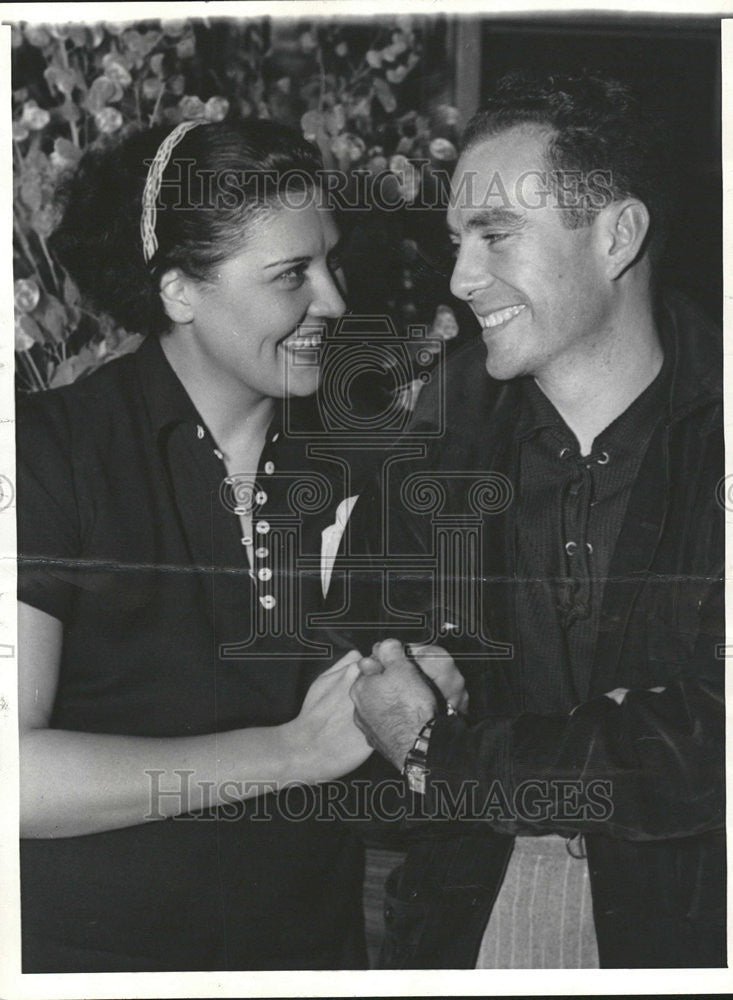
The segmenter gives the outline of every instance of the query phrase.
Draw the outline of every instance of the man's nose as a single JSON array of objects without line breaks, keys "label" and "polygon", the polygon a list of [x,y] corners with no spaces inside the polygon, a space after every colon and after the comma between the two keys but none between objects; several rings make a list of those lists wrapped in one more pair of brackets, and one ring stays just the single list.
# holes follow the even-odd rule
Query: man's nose
[{"label": "man's nose", "polygon": [[464,245],[459,250],[450,281],[450,288],[453,295],[464,301],[470,301],[475,293],[490,286],[494,280],[484,261],[480,257],[470,246]]}]

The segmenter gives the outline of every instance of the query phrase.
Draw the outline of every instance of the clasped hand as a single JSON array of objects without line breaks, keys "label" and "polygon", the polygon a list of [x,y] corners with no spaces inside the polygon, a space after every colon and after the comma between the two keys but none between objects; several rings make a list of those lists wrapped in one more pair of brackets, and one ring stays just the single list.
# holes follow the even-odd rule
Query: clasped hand
[{"label": "clasped hand", "polygon": [[425,645],[410,647],[412,660],[407,656],[401,643],[396,640],[386,640],[374,645],[371,657],[362,657],[353,649],[313,682],[297,717],[281,727],[285,756],[293,761],[292,772],[297,779],[308,783],[332,780],[357,768],[375,748],[401,770],[405,756],[425,722],[437,713],[441,697],[458,711],[466,711],[468,700],[463,679],[449,654],[439,646]]},{"label": "clasped hand", "polygon": [[410,646],[411,660],[399,640],[389,639],[375,644],[371,655],[358,661],[360,675],[352,685],[350,694],[355,707],[354,720],[365,735],[369,744],[400,769],[422,726],[439,711],[439,702],[436,691],[459,712],[467,711],[468,699],[463,678],[449,654],[437,645]]}]

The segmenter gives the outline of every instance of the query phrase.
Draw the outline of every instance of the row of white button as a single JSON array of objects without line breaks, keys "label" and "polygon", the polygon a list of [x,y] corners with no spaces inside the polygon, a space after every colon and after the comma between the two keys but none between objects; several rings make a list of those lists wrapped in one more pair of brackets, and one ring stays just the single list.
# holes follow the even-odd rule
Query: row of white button
[{"label": "row of white button", "polygon": [[[266,610],[272,610],[277,604],[276,598],[272,595],[261,595],[259,599],[261,606]],[[269,582],[272,577],[272,570],[267,567],[262,567],[257,572],[258,579],[263,582]],[[256,523],[255,530],[260,535],[266,535],[270,529],[269,522],[262,520]],[[267,493],[263,490],[259,490],[255,495],[255,503],[260,506],[264,505],[268,499]],[[256,549],[255,556],[261,559],[267,558],[269,554],[269,549],[263,546]],[[271,460],[264,463],[264,473],[271,476],[275,470],[275,465]]]},{"label": "row of white button", "polygon": [[[273,609],[277,603],[276,598],[272,595],[264,595],[259,597],[260,604],[267,610]],[[263,582],[269,582],[272,578],[272,570],[267,567],[262,567],[257,572],[257,578]],[[256,532],[262,536],[270,532],[270,525],[266,520],[261,520],[255,525]],[[259,490],[255,495],[255,502],[259,507],[267,503],[268,495],[264,490]],[[268,558],[269,551],[266,547],[261,546],[256,549],[255,554],[258,559]],[[275,470],[274,462],[268,460],[264,465],[264,473],[271,476]],[[244,535],[241,539],[242,544],[247,546],[253,544],[253,537]],[[197,435],[199,440],[204,439],[205,433],[203,426],[197,424]],[[220,449],[214,448],[214,455],[223,462],[224,456]],[[276,441],[279,434],[273,435],[273,441]]]}]

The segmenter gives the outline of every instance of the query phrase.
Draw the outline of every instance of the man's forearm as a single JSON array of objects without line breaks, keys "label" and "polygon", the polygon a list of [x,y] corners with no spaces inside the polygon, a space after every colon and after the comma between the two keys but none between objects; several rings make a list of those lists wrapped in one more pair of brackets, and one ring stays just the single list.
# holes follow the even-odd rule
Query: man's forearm
[{"label": "man's forearm", "polygon": [[471,727],[458,718],[439,719],[430,740],[425,808],[427,815],[450,813],[455,818],[483,819],[500,833],[549,833],[573,829],[632,839],[662,839],[687,836],[722,826],[724,820],[723,789],[724,705],[721,691],[702,684],[682,682],[660,692],[630,691],[620,705],[604,696],[580,705],[571,715],[521,715],[515,718],[488,718]]}]

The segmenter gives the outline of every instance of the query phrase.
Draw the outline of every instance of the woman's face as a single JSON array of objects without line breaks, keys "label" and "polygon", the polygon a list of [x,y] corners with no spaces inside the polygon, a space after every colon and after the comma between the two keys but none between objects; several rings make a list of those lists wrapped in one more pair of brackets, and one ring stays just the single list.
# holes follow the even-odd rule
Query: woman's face
[{"label": "woman's face", "polygon": [[321,344],[327,324],[343,314],[345,307],[339,283],[343,283],[334,254],[339,235],[331,212],[317,204],[318,198],[309,198],[306,207],[275,207],[252,221],[243,251],[221,263],[211,281],[189,284],[188,295],[193,318],[184,336],[193,355],[189,360],[202,368],[223,388],[225,383],[237,383],[257,397],[306,396],[318,389]]}]

